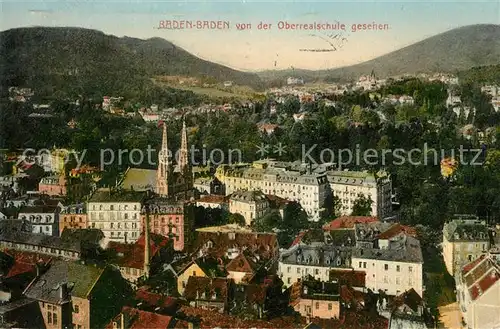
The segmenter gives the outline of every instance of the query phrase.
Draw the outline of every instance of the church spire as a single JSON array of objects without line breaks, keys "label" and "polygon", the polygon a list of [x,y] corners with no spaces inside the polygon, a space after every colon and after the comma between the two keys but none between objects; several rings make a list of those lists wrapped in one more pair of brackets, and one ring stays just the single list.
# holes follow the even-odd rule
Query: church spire
[{"label": "church spire", "polygon": [[179,166],[180,172],[184,174],[188,171],[189,167],[188,151],[187,132],[186,126],[185,119],[183,119],[183,125],[181,135],[181,146],[179,158]]},{"label": "church spire", "polygon": [[170,169],[169,153],[167,135],[167,129],[166,124],[162,121],[162,143],[158,158],[158,165],[156,181],[156,193],[160,195],[168,195],[168,185]]}]

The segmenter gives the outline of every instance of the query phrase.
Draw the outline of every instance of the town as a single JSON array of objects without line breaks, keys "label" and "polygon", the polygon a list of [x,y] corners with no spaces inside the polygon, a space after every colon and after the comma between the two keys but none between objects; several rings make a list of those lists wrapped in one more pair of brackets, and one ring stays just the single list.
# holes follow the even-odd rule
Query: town
[{"label": "town", "polygon": [[[67,154],[82,153],[84,147],[69,150],[55,145],[42,155],[24,153],[21,148],[2,151],[0,185],[0,242],[2,262],[2,301],[0,308],[2,327],[15,328],[297,328],[435,328],[453,320],[467,328],[490,328],[500,324],[500,247],[498,213],[479,213],[475,207],[458,198],[450,211],[434,212],[447,217],[414,222],[408,212],[419,207],[404,188],[427,188],[425,194],[436,193],[432,188],[447,183],[452,192],[465,193],[458,166],[452,157],[441,159],[433,182],[405,182],[404,174],[388,168],[341,167],[338,163],[303,163],[293,150],[293,144],[307,141],[306,124],[330,115],[332,127],[370,132],[370,128],[394,121],[401,127],[423,129],[424,123],[413,120],[423,111],[439,110],[458,126],[458,138],[474,145],[495,145],[499,132],[488,123],[498,118],[500,102],[499,86],[483,84],[477,93],[489,102],[478,104],[490,108],[489,117],[469,99],[462,99],[459,78],[448,74],[402,76],[378,80],[373,72],[350,84],[311,85],[298,78],[287,78],[283,87],[269,89],[257,101],[206,103],[198,106],[164,107],[154,104],[133,109],[122,95],[106,96],[98,102],[82,99],[67,101],[65,111],[71,113],[63,128],[70,132],[92,129],[92,120],[117,120],[134,128],[130,142],[144,141],[140,135],[156,133],[158,157],[155,167],[129,166],[103,168],[95,157],[84,158],[80,167]],[[299,136],[289,140],[285,154],[254,154],[246,148],[247,162],[229,163],[202,161],[196,166],[189,150],[198,137],[214,138],[229,116],[246,121],[246,125],[233,121],[242,134],[254,134],[261,142],[274,143],[295,128]],[[56,120],[58,103],[33,104],[36,90],[11,86],[9,93],[10,106],[31,106],[27,116],[32,120]],[[498,152],[494,149],[483,157],[484,165],[498,169]],[[444,131],[447,125],[431,114],[425,129]],[[86,118],[78,111],[87,105],[97,118]],[[200,122],[213,126],[216,131],[200,133]],[[384,143],[390,145],[386,134],[378,143]],[[228,80],[220,88],[233,87]],[[172,157],[170,150],[177,150],[178,158]],[[442,300],[450,300],[444,308]]]}]

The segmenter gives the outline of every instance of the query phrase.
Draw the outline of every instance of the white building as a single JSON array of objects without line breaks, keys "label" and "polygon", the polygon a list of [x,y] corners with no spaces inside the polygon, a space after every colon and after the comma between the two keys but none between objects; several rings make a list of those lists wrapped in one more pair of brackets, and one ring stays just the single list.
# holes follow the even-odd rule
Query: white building
[{"label": "white building", "polygon": [[355,201],[362,195],[372,200],[372,210],[371,215],[382,219],[391,216],[392,212],[392,203],[391,199],[392,183],[389,176],[385,173],[379,173],[376,178],[373,174],[365,172],[343,171],[328,171],[327,176],[331,189],[335,195],[341,200],[342,204],[341,211],[342,215],[351,215]]},{"label": "white building", "polygon": [[51,236],[59,236],[59,208],[56,206],[27,206],[20,209],[20,211],[18,215],[18,219],[25,220],[30,222],[33,233],[40,233]]},{"label": "white building", "polygon": [[258,190],[266,194],[274,195],[292,201],[299,202],[308,215],[313,220],[318,220],[324,207],[327,197],[330,192],[326,173],[314,173],[306,168],[292,168],[291,163],[281,163],[265,160],[255,162],[251,165],[235,166],[230,166],[224,165],[217,168],[216,176],[225,186],[226,196],[240,190],[256,191]]},{"label": "white building", "polygon": [[423,259],[419,241],[411,236],[405,233],[403,227],[398,224],[388,223],[375,222],[364,224],[355,224],[356,238],[356,247],[352,252],[352,265],[355,270],[366,272],[366,287],[376,293],[383,291],[388,295],[396,296],[407,290],[412,288],[421,296],[423,296]]},{"label": "white building", "polygon": [[141,204],[145,196],[143,192],[123,191],[114,191],[107,189],[98,189],[92,196],[89,201],[87,206],[88,220],[88,227],[102,230],[106,239],[113,241],[126,242],[134,242],[139,238],[141,230]]},{"label": "white building", "polygon": [[300,78],[288,77],[287,80],[287,85],[299,85],[304,84],[304,82],[302,78]]},{"label": "white building", "polygon": [[481,329],[486,328],[500,328],[500,267],[498,262],[484,254],[483,256],[466,265],[458,271],[455,279],[456,283],[457,298],[462,316],[467,328],[473,329],[477,328]]},{"label": "white building", "polygon": [[265,195],[260,191],[235,191],[231,196],[229,202],[229,212],[242,215],[245,219],[246,225],[250,226],[255,219],[263,217],[270,209],[269,203]]}]

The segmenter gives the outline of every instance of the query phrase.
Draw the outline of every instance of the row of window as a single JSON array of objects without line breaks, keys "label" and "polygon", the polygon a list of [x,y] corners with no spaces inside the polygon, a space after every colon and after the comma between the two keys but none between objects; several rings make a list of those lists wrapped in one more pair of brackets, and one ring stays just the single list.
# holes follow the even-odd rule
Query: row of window
[{"label": "row of window", "polygon": [[[96,205],[92,205],[92,210],[97,210],[97,207],[99,211],[108,210],[112,211],[115,210],[115,205],[109,205],[109,207],[106,207],[107,209],[102,205],[98,205],[100,206],[98,208]],[[130,207],[127,205],[117,205],[116,210],[134,210],[134,211],[138,210],[138,206],[136,205]]]},{"label": "row of window", "polygon": [[74,258],[78,256],[78,253],[64,250],[57,249],[38,246],[32,245],[22,244],[18,244],[9,242],[5,242],[1,244],[9,248],[15,248],[21,250],[25,250],[42,252],[45,253],[60,256],[65,256],[69,257]]},{"label": "row of window", "polygon": [[[362,262],[360,261],[358,265],[359,265],[359,268],[367,268],[367,262]],[[397,272],[401,272],[401,267],[400,265],[396,265],[396,267],[395,267]],[[384,270],[387,271],[389,270],[389,264],[384,264]],[[408,266],[408,272],[411,273],[413,272],[413,268],[412,266]],[[372,263],[372,267],[375,267],[375,263]]]},{"label": "row of window", "polygon": [[101,212],[97,214],[99,215],[97,216],[96,217],[96,213],[92,213],[91,216],[91,220],[95,221],[98,217],[98,220],[105,220],[106,217],[107,217],[107,220],[116,220],[124,218],[122,219],[126,220],[131,219],[137,220],[139,218],[138,217],[137,213],[134,213],[133,216],[129,217],[129,214],[127,213],[122,214],[122,216],[115,216],[115,214],[113,213],[109,213],[108,216],[107,216],[104,215],[107,213]]}]

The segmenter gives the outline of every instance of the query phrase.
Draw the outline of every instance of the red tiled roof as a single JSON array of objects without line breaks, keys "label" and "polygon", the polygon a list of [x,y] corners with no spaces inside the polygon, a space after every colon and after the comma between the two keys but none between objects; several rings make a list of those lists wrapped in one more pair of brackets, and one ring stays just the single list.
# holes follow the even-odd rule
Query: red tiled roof
[{"label": "red tiled roof", "polygon": [[222,195],[213,195],[209,194],[211,195],[205,195],[201,197],[199,198],[201,199],[196,200],[196,202],[213,203],[218,203],[216,204],[228,202],[227,201],[227,197]]},{"label": "red tiled roof", "polygon": [[366,287],[366,272],[362,271],[348,270],[330,270],[330,280],[334,279],[338,280],[340,284],[345,285],[352,287]]},{"label": "red tiled roof", "polygon": [[265,194],[266,197],[273,207],[278,207],[278,208],[286,205],[291,202],[289,200],[279,197],[275,195],[267,194]]},{"label": "red tiled roof", "polygon": [[255,265],[251,260],[247,259],[243,253],[240,253],[239,255],[229,262],[225,269],[228,271],[237,272],[254,273],[255,268]]},{"label": "red tiled roof", "polygon": [[45,265],[49,263],[52,259],[52,257],[44,256],[35,253],[18,251],[12,250],[5,250],[4,252],[14,258],[14,265],[10,269],[6,276],[8,278],[21,274],[28,272],[32,272],[36,271],[36,264]]},{"label": "red tiled roof", "polygon": [[[128,320],[128,326],[125,326],[125,328],[130,329],[165,329],[169,327],[173,319],[171,316],[168,316],[150,312],[140,310],[126,306],[123,308],[121,313],[124,313],[126,321]],[[122,314],[118,314],[106,327],[106,329],[113,329],[113,322],[118,322],[118,326],[120,329],[121,315]]]},{"label": "red tiled roof", "polygon": [[[216,278],[200,277],[190,276],[187,283],[184,291],[184,295],[186,299],[191,300],[195,300],[200,298],[205,299],[212,299],[216,301],[226,300],[228,296],[229,285],[231,281],[230,279],[222,278]],[[201,297],[201,294],[205,294],[205,297]],[[216,295],[215,299],[211,298]]]},{"label": "red tiled roof", "polygon": [[462,274],[465,275],[478,265],[485,257],[485,255],[481,255],[480,257],[473,261],[465,265],[462,270]]},{"label": "red tiled roof", "polygon": [[165,296],[158,294],[150,292],[142,288],[139,288],[136,293],[135,298],[151,306],[166,308],[174,307],[177,303],[177,299],[170,296]]},{"label": "red tiled roof", "polygon": [[476,284],[480,287],[481,291],[485,292],[492,286],[500,279],[500,274],[497,270],[492,270]]},{"label": "red tiled roof", "polygon": [[389,239],[401,233],[404,233],[413,237],[416,237],[417,233],[415,228],[408,226],[402,225],[398,223],[396,223],[387,230],[379,234],[378,238],[381,239]]},{"label": "red tiled roof", "polygon": [[[145,237],[143,232],[138,240],[133,244],[129,244],[112,241],[109,242],[108,249],[114,251],[118,254],[122,254],[124,256],[119,256],[115,263],[117,266],[140,269],[144,268],[144,259]],[[159,250],[167,245],[168,241],[168,238],[154,233],[150,233],[150,258],[154,257]]]},{"label": "red tiled roof", "polygon": [[291,245],[291,247],[300,243],[308,231],[306,230],[307,231],[303,231],[299,232],[299,233],[293,241]]},{"label": "red tiled roof", "polygon": [[271,328],[302,328],[306,325],[304,319],[297,320],[296,318],[292,316],[276,318],[269,321],[261,320],[244,320],[237,317],[219,313],[215,311],[208,310],[186,306],[182,306],[180,311],[187,316],[191,316],[200,319],[200,329],[227,328],[232,328],[247,329],[254,328],[258,329]]},{"label": "red tiled roof", "polygon": [[342,216],[323,226],[323,229],[326,230],[345,229],[343,228],[352,229],[353,229],[355,224],[362,223],[367,223],[376,222],[378,221],[377,217],[365,216]]}]

